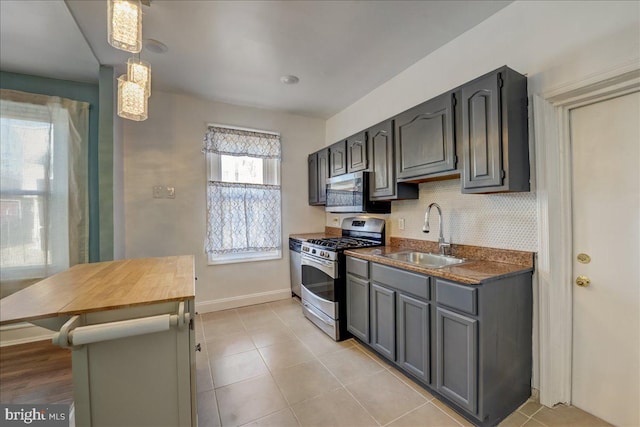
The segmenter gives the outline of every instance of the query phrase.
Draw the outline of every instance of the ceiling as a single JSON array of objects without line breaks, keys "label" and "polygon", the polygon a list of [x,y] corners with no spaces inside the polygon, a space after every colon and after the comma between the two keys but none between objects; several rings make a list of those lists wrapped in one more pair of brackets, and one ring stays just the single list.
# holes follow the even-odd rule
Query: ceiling
[{"label": "ceiling", "polygon": [[[217,101],[273,109],[322,118],[334,115],[414,63],[508,5],[510,1],[172,1],[152,0],[150,7],[143,7],[143,37],[160,40],[169,47],[168,53],[158,54],[142,49],[141,58],[152,63],[153,89],[186,93]],[[97,63],[117,66],[120,73],[129,55],[108,45],[106,24],[107,0],[94,1],[78,0],[13,1],[1,0],[0,65],[2,70],[86,81],[97,81]],[[298,85],[285,85],[279,82],[281,75],[294,74],[300,78]]]}]

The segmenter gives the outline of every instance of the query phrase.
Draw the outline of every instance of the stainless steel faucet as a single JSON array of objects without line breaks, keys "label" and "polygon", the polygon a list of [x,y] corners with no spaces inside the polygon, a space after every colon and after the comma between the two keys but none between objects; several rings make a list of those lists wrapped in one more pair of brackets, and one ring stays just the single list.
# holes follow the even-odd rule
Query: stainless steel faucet
[{"label": "stainless steel faucet", "polygon": [[423,233],[429,233],[430,229],[429,224],[429,219],[431,208],[435,206],[437,210],[439,217],[439,237],[438,241],[439,253],[442,255],[450,255],[450,242],[445,242],[443,235],[443,220],[441,207],[436,203],[430,203],[425,214],[425,220],[423,228]]}]

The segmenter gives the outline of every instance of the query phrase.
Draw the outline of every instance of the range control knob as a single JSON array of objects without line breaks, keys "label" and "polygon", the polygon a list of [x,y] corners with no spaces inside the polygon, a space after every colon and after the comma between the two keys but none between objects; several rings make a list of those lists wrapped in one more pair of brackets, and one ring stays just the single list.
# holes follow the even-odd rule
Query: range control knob
[{"label": "range control knob", "polygon": [[312,254],[315,254],[316,252],[316,250],[314,249],[312,249]]}]

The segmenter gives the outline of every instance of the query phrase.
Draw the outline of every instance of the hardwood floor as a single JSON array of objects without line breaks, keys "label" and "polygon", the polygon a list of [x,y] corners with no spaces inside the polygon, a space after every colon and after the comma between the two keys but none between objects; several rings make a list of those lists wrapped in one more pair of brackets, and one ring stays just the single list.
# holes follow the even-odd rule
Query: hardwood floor
[{"label": "hardwood floor", "polygon": [[5,347],[0,348],[0,402],[7,404],[14,403],[32,403],[71,404],[73,400],[73,394],[71,360],[71,351],[54,345],[48,340]]}]

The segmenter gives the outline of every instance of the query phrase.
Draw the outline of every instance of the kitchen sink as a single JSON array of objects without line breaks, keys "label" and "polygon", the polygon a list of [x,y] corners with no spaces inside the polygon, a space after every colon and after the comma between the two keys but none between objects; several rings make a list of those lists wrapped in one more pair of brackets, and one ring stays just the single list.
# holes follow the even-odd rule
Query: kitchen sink
[{"label": "kitchen sink", "polygon": [[410,251],[406,251],[402,252],[398,252],[381,255],[383,256],[392,259],[413,264],[424,267],[431,268],[441,268],[452,265],[460,264],[468,261],[468,260],[451,256],[429,253]]}]

